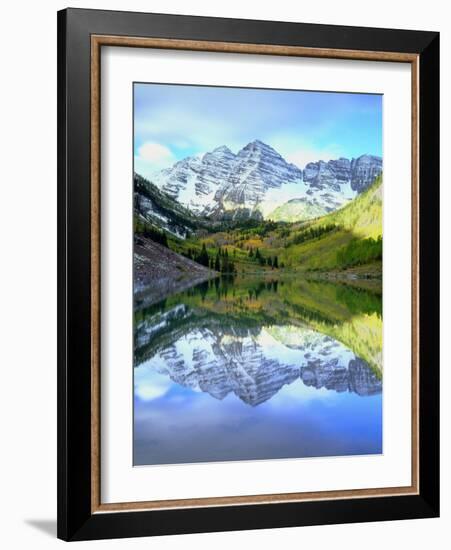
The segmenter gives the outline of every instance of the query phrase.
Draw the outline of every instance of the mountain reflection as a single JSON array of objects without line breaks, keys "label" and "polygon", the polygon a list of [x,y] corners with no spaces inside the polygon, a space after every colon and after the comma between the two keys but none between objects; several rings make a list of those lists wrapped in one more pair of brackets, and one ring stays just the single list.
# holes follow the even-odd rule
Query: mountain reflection
[{"label": "mountain reflection", "polygon": [[382,321],[381,296],[378,289],[369,292],[335,284],[285,277],[277,279],[217,279],[197,285],[158,302],[152,293],[140,295],[135,302],[134,361],[135,368],[134,465],[341,455],[381,453],[382,447]]},{"label": "mountain reflection", "polygon": [[[241,285],[218,280],[203,283],[173,299],[139,310],[135,322],[135,366],[146,362],[146,367],[166,376],[179,385],[207,393],[220,401],[232,393],[247,405],[256,406],[270,399],[284,386],[300,378],[305,385],[340,392],[348,391],[364,396],[380,393],[382,389],[381,374],[348,346],[330,335],[314,328],[324,326],[335,328],[333,318],[320,310],[308,309],[294,302],[296,312],[289,317],[283,309],[283,296],[279,295],[280,284],[278,280],[258,281]],[[348,290],[348,301],[357,292]],[[341,298],[346,290],[340,287]],[[288,283],[282,280],[282,287]]]},{"label": "mountain reflection", "polygon": [[[166,344],[146,364],[146,368],[153,368],[159,373],[169,376],[172,381],[182,386],[207,393],[220,401],[232,392],[242,401],[252,406],[258,405],[270,399],[284,386],[300,378],[306,385],[340,392],[348,391],[363,395],[371,395],[381,392],[382,382],[366,363],[343,345],[330,337],[306,328],[291,326],[255,328],[206,326],[204,317],[198,327],[188,330],[181,336],[179,331],[175,331],[175,341]],[[294,345],[287,341],[295,338],[299,344]],[[172,312],[170,319],[178,319],[177,313]]]}]

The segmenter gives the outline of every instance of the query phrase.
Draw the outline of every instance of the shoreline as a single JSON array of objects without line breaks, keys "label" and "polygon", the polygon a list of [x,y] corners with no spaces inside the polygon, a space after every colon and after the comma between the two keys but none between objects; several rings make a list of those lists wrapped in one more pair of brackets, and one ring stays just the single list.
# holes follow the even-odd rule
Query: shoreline
[{"label": "shoreline", "polygon": [[[134,257],[134,272],[133,287],[134,307],[140,309],[151,305],[163,300],[169,296],[183,291],[193,286],[228,274],[222,274],[183,256],[149,239],[141,239],[139,244],[135,244]],[[382,262],[352,267],[343,270],[335,269],[328,271],[295,270],[284,268],[257,270],[253,271],[241,270],[239,264],[237,272],[233,275],[239,278],[256,278],[273,279],[287,277],[299,277],[309,280],[314,280],[328,282],[332,284],[342,284],[377,293],[382,293]]]},{"label": "shoreline", "polygon": [[135,244],[134,251],[133,278],[133,291],[134,307],[146,307],[164,299],[172,294],[180,292],[195,285],[217,277],[218,273],[176,253],[168,248],[148,239],[141,239],[140,244]]}]

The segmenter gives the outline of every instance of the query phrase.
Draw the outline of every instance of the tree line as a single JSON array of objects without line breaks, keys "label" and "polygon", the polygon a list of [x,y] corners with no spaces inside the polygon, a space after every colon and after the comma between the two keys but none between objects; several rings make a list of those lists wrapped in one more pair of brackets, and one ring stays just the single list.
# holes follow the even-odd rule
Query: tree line
[{"label": "tree line", "polygon": [[[276,255],[272,257],[270,256],[266,258],[262,255],[258,248],[254,249],[250,246],[248,254],[249,258],[256,260],[261,266],[267,266],[273,269],[278,269],[279,265],[278,256]],[[283,268],[285,267],[283,262],[281,262],[280,267]]]},{"label": "tree line", "polygon": [[139,219],[135,219],[134,230],[135,237],[139,238],[139,236],[145,237],[150,239],[166,247],[169,247],[166,233]]},{"label": "tree line", "polygon": [[382,260],[383,247],[381,235],[376,239],[371,238],[363,239],[353,239],[348,244],[337,251],[337,261],[341,267],[348,267],[370,263],[371,261]]},{"label": "tree line", "polygon": [[300,244],[304,243],[305,241],[315,239],[320,237],[335,230],[340,229],[340,226],[335,224],[328,224],[323,226],[311,227],[299,233],[292,238],[285,246],[286,247],[293,245]]},{"label": "tree line", "polygon": [[234,274],[237,272],[235,264],[232,258],[229,257],[228,249],[223,250],[219,247],[215,257],[209,255],[204,242],[199,252],[194,249],[189,249],[183,254],[188,258],[204,266],[221,273],[228,274]]}]

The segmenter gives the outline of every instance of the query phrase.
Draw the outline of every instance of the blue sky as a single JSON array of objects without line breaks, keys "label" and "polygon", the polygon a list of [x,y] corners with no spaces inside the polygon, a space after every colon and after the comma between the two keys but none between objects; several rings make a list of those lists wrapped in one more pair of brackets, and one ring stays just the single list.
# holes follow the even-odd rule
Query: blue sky
[{"label": "blue sky", "polygon": [[342,156],[352,158],[367,153],[382,156],[382,95],[234,88],[152,84],[136,84],[134,86],[134,144],[135,170],[145,176],[150,177],[152,173],[188,156],[202,154],[221,145],[226,145],[235,153],[251,141],[259,139],[272,146],[287,160],[303,168],[308,161],[328,160]]}]

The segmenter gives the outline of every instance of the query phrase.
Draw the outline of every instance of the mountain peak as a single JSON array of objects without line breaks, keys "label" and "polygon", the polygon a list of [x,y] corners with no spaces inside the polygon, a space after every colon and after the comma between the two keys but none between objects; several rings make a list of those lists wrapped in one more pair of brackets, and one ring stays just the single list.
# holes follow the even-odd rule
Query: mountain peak
[{"label": "mountain peak", "polygon": [[222,145],[217,147],[211,151],[211,154],[220,153],[226,153],[233,154],[233,153],[226,145]]},{"label": "mountain peak", "polygon": [[250,141],[250,145],[258,146],[263,147],[269,147],[269,145],[268,145],[262,141],[258,139],[256,139],[251,142]]},{"label": "mountain peak", "polygon": [[358,157],[357,156],[357,160],[362,159],[379,159],[382,157],[378,157],[378,156],[366,153],[364,154],[363,154]]},{"label": "mountain peak", "polygon": [[243,148],[246,149],[256,149],[269,150],[274,151],[274,149],[270,146],[257,138],[249,143]]},{"label": "mountain peak", "polygon": [[239,151],[237,156],[241,157],[251,155],[255,153],[258,153],[264,157],[282,158],[280,154],[273,148],[269,145],[258,139],[249,142],[249,143]]}]

